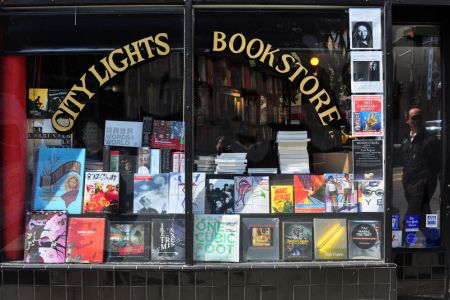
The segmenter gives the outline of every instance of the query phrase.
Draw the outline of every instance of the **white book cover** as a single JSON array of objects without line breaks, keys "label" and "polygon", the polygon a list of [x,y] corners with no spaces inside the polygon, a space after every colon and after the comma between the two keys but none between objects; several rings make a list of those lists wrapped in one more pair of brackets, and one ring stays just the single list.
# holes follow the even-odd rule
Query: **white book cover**
[{"label": "white book cover", "polygon": [[357,183],[360,185],[358,192],[358,199],[360,203],[360,212],[384,212],[384,181],[362,181]]},{"label": "white book cover", "polygon": [[269,176],[236,176],[235,179],[235,213],[270,213],[270,205],[269,180]]},{"label": "white book cover", "polygon": [[206,261],[235,262],[239,262],[239,251],[240,247],[239,243],[240,231],[240,215],[194,215],[194,261]]},{"label": "white book cover", "polygon": [[142,214],[166,214],[169,208],[169,173],[164,174],[140,175],[136,174],[134,177],[134,194],[133,213]]},{"label": "white book cover", "polygon": [[105,128],[104,145],[114,146],[131,147],[142,147],[142,133],[143,123],[141,122],[120,121],[106,120],[105,123]]},{"label": "white book cover", "polygon": [[160,149],[151,149],[151,156],[150,154],[151,159],[150,170],[150,174],[159,174],[160,172],[160,153],[161,153]]},{"label": "white book cover", "polygon": [[[169,208],[168,213],[183,214],[185,213],[185,173],[170,173],[169,192]],[[194,172],[193,174],[192,183],[193,203],[192,209],[194,214],[203,214],[205,210],[205,185],[206,173]]]}]

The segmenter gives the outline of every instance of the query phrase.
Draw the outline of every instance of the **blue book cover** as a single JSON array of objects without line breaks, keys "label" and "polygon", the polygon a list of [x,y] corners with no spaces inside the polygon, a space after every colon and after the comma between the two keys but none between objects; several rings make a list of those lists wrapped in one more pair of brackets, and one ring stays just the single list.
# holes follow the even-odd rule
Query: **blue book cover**
[{"label": "blue book cover", "polygon": [[67,210],[68,214],[80,214],[82,210],[82,190],[84,186],[85,149],[61,148],[40,148],[38,154],[38,160],[35,180],[34,193],[34,210]]}]

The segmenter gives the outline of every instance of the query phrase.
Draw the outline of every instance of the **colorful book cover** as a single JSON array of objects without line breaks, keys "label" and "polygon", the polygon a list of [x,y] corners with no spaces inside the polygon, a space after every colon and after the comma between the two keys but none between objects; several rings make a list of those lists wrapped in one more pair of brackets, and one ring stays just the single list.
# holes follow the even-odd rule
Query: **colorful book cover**
[{"label": "colorful book cover", "polygon": [[[170,173],[169,192],[169,206],[168,213],[183,214],[185,213],[185,173]],[[205,201],[205,180],[206,174],[194,172],[192,178],[192,190],[193,198],[192,209],[194,213],[204,213]]]},{"label": "colorful book cover", "polygon": [[142,214],[166,214],[169,208],[169,174],[155,174],[151,175],[134,175],[134,194],[133,213]]},{"label": "colorful book cover", "polygon": [[377,260],[381,259],[381,240],[380,236],[381,230],[381,221],[359,221],[349,220],[349,229],[348,233],[349,245],[349,259],[360,259]]},{"label": "colorful book cover", "polygon": [[358,184],[358,200],[360,208],[360,212],[384,212],[384,181],[359,181]]},{"label": "colorful book cover", "polygon": [[158,120],[154,120],[153,125],[153,130],[151,146],[153,148],[164,148],[180,150],[184,148],[183,140],[184,130],[183,122],[177,121]]},{"label": "colorful book cover", "polygon": [[236,176],[234,180],[235,206],[235,213],[270,213],[269,184],[269,176]]},{"label": "colorful book cover", "polygon": [[56,112],[59,106],[66,96],[68,91],[65,89],[58,89],[36,88],[28,88],[28,98],[27,105],[28,117],[43,118],[51,118],[54,112]]},{"label": "colorful book cover", "polygon": [[295,213],[321,213],[326,211],[325,202],[325,180],[323,175],[294,175],[294,193],[295,209]]},{"label": "colorful book cover", "polygon": [[80,214],[82,210],[82,190],[84,186],[84,175],[85,153],[85,149],[63,148],[40,148],[38,152],[38,159],[34,190],[34,210],[67,210],[67,214]]},{"label": "colorful book cover", "polygon": [[239,257],[240,215],[194,215],[194,261],[210,261],[233,262],[239,262]]},{"label": "colorful book cover", "polygon": [[85,263],[103,263],[104,249],[105,225],[105,218],[70,218],[69,222],[68,231],[67,243],[66,262]]},{"label": "colorful book cover", "polygon": [[287,261],[302,260],[312,260],[313,246],[313,226],[312,222],[283,222],[282,232],[283,238],[283,243],[282,247],[283,259]]},{"label": "colorful book cover", "polygon": [[384,132],[383,131],[383,95],[352,95],[352,136],[383,136]]},{"label": "colorful book cover", "polygon": [[325,187],[326,209],[327,212],[337,212],[341,213],[346,212],[357,212],[358,208],[357,201],[357,195],[355,195],[354,190],[353,178],[352,174],[344,173],[340,174],[334,173],[324,173],[325,183]]},{"label": "colorful book cover", "polygon": [[83,211],[85,213],[115,213],[119,211],[119,186],[120,180],[118,172],[86,172],[85,177],[85,187]]},{"label": "colorful book cover", "polygon": [[72,134],[62,135],[56,132],[53,128],[51,123],[51,119],[27,119],[27,146],[28,168],[30,172],[34,171],[37,152],[39,148],[72,148]]},{"label": "colorful book cover", "polygon": [[109,261],[148,261],[150,257],[149,253],[150,243],[149,244],[150,236],[149,222],[128,221],[124,222],[118,221],[109,221],[109,233],[107,247]]},{"label": "colorful book cover", "polygon": [[151,259],[155,261],[181,261],[185,259],[185,219],[154,219],[152,222],[152,228]]},{"label": "colorful book cover", "polygon": [[208,213],[215,214],[234,214],[234,180],[226,178],[208,178],[207,181],[207,187],[206,196],[208,207]]},{"label": "colorful book cover", "polygon": [[243,261],[256,261],[260,260],[267,261],[275,261],[279,260],[279,218],[243,218]]},{"label": "colorful book cover", "polygon": [[346,219],[314,219],[314,255],[316,260],[343,260],[347,259],[347,232]]},{"label": "colorful book cover", "polygon": [[26,218],[24,257],[25,262],[30,263],[64,263],[65,259],[66,247],[67,216],[65,211],[54,212],[50,211],[48,212],[31,212],[27,213]]}]

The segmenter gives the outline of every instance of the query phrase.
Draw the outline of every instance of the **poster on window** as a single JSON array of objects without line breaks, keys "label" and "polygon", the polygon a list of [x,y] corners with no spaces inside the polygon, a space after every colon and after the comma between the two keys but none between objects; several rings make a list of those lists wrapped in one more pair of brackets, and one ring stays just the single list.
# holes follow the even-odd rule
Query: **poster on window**
[{"label": "poster on window", "polygon": [[381,9],[377,8],[354,8],[349,10],[349,17],[350,39],[350,43],[351,49],[381,49],[382,44],[381,41]]},{"label": "poster on window", "polygon": [[352,136],[360,137],[363,136],[383,136],[383,95],[352,95]]},{"label": "poster on window", "polygon": [[351,89],[352,93],[383,93],[383,87],[382,56],[382,51],[353,51],[351,54]]},{"label": "poster on window", "polygon": [[353,140],[353,163],[354,179],[355,181],[368,180],[383,180],[383,140],[378,140],[360,139],[358,140]]}]

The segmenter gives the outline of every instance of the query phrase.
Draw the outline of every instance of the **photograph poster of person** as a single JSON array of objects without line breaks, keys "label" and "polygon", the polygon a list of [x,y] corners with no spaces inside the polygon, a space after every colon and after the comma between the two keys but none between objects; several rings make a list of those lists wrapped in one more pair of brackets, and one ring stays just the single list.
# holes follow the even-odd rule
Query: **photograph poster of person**
[{"label": "photograph poster of person", "polygon": [[381,49],[381,9],[377,8],[354,8],[349,10],[349,16],[350,24],[349,24],[351,32],[350,37],[350,45],[352,50],[363,49],[367,49],[371,50],[376,49]]},{"label": "photograph poster of person", "polygon": [[352,93],[383,93],[382,51],[351,51],[351,87]]}]

